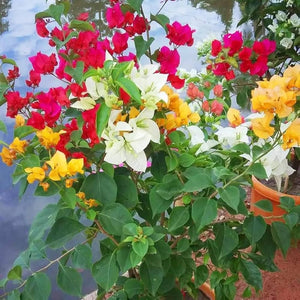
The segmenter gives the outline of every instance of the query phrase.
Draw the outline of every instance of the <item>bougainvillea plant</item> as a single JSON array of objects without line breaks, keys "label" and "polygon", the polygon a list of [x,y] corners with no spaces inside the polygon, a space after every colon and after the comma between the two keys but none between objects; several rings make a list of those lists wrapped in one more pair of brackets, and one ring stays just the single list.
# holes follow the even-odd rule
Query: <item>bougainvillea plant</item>
[{"label": "bougainvillea plant", "polygon": [[[195,298],[200,286],[207,281],[215,291],[216,299],[235,299],[237,280],[245,280],[248,285],[243,293],[245,297],[251,294],[251,285],[257,291],[263,287],[260,270],[275,271],[274,256],[278,248],[285,255],[299,226],[299,210],[289,198],[283,198],[281,204],[286,210],[285,223],[277,222],[267,225],[262,217],[253,215],[245,206],[246,188],[251,186],[251,177],[265,178],[284,175],[292,171],[284,164],[291,147],[299,146],[299,65],[288,67],[282,77],[275,75],[269,80],[261,80],[252,92],[251,102],[255,113],[243,116],[231,103],[230,85],[237,71],[245,72],[250,76],[263,76],[267,69],[268,55],[277,50],[274,42],[264,39],[246,47],[240,32],[225,35],[222,41],[212,41],[211,57],[206,74],[180,74],[178,46],[193,46],[193,28],[172,20],[160,12],[147,18],[141,1],[111,1],[106,13],[107,26],[114,31],[111,38],[102,36],[85,12],[73,20],[68,20],[67,3],[59,3],[36,15],[36,33],[48,40],[52,54],[39,53],[29,59],[33,67],[26,81],[28,92],[24,95],[14,88],[19,72],[16,62],[1,55],[1,67],[11,65],[10,69],[1,73],[1,100],[7,107],[7,117],[15,119],[14,135],[9,144],[2,142],[1,158],[9,167],[14,165],[13,184],[19,183],[21,197],[31,183],[36,187],[35,195],[49,197],[56,195],[58,201],[47,206],[37,215],[29,231],[28,248],[17,257],[12,268],[0,282],[1,298],[18,299],[51,299],[51,283],[45,271],[54,264],[58,265],[57,284],[64,292],[78,297],[82,297],[82,278],[79,269],[90,270],[99,297],[114,299],[182,299],[186,293]],[[154,21],[165,31],[166,43],[154,51],[151,47],[154,40],[151,31]],[[41,87],[41,79],[54,75],[61,83],[46,90]],[[53,248],[60,253],[54,260],[48,256]],[[281,157],[270,165],[269,156]],[[95,243],[100,245],[95,252],[91,249]],[[219,218],[221,211],[226,217]]]}]

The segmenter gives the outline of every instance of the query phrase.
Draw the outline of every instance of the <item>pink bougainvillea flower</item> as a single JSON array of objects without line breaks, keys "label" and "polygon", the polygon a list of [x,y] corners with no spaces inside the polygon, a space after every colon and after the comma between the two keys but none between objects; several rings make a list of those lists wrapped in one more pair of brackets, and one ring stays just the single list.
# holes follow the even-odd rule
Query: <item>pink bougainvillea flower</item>
[{"label": "pink bougainvillea flower", "polygon": [[100,106],[100,104],[96,104],[94,108],[86,111],[82,112],[82,117],[84,121],[83,128],[82,126],[83,135],[82,133],[82,138],[87,139],[90,146],[91,147],[92,147],[100,141],[96,131],[96,115],[98,110]]},{"label": "pink bougainvillea flower", "polygon": [[215,75],[220,76],[225,76],[225,75],[228,71],[230,67],[230,65],[228,63],[224,62],[219,62],[221,63],[216,63],[213,68],[212,70]]},{"label": "pink bougainvillea flower", "polygon": [[232,56],[240,50],[243,44],[243,40],[241,31],[237,31],[232,34],[229,33],[225,35],[224,36],[223,38],[224,48],[229,48],[228,56]]},{"label": "pink bougainvillea flower", "polygon": [[55,88],[51,88],[49,91],[50,95],[55,99],[56,99],[59,105],[69,107],[70,105],[70,100],[66,93],[66,89],[62,87],[57,87]]},{"label": "pink bougainvillea flower", "polygon": [[256,62],[253,63],[250,68],[250,74],[253,75],[263,76],[268,69],[268,68],[267,64],[268,60],[267,56],[259,56],[256,61]]},{"label": "pink bougainvillea flower", "polygon": [[188,87],[186,92],[188,97],[192,99],[193,100],[197,98],[198,98],[202,99],[204,97],[204,93],[200,91],[198,87],[193,83],[192,82],[188,84]]},{"label": "pink bougainvillea flower", "polygon": [[185,82],[185,79],[182,79],[178,76],[174,74],[169,74],[167,79],[171,84],[174,88],[179,89],[180,89],[184,86]]},{"label": "pink bougainvillea flower", "polygon": [[182,45],[192,46],[194,41],[192,35],[195,30],[191,30],[190,26],[188,25],[182,25],[178,22],[176,21],[171,25],[172,24],[167,24],[166,26],[168,30],[168,33],[166,37],[170,40],[170,43],[174,43],[174,44],[179,46]]},{"label": "pink bougainvillea flower", "polygon": [[32,64],[34,70],[39,73],[44,74],[48,74],[53,72],[55,67],[57,64],[57,62],[55,54],[51,54],[50,56],[43,54],[40,52],[38,52],[36,56],[33,56],[29,58],[29,59]]},{"label": "pink bougainvillea flower", "polygon": [[83,21],[87,21],[89,17],[89,13],[87,12],[83,12],[82,14],[81,12],[77,18],[79,20]]},{"label": "pink bougainvillea flower", "polygon": [[276,48],[276,42],[268,39],[264,39],[263,41],[255,41],[253,45],[253,51],[260,55],[267,56],[274,52]]},{"label": "pink bougainvillea flower", "polygon": [[39,36],[44,37],[45,37],[49,36],[49,32],[47,28],[46,27],[46,23],[44,19],[37,19],[36,22],[36,32],[37,32]]},{"label": "pink bougainvillea flower", "polygon": [[118,2],[112,7],[107,9],[106,14],[106,19],[108,23],[109,28],[111,28],[118,27],[118,28],[122,27],[123,24],[125,19],[120,7],[120,3]]},{"label": "pink bougainvillea flower", "polygon": [[203,111],[208,112],[210,111],[210,105],[208,101],[206,99],[204,102],[203,100],[202,107]]},{"label": "pink bougainvillea flower", "polygon": [[129,61],[134,61],[135,63],[135,67],[138,68],[137,58],[136,55],[131,52],[127,55],[123,55],[118,57],[118,61],[120,62]]},{"label": "pink bougainvillea flower", "polygon": [[148,24],[148,22],[145,18],[138,15],[137,14],[133,21],[133,29],[134,33],[139,34],[145,33],[144,32],[148,29],[149,31],[150,27]]},{"label": "pink bougainvillea flower", "polygon": [[212,50],[211,48],[211,54],[212,56],[216,56],[220,53],[222,49],[222,45],[220,41],[218,40],[213,40],[211,46]]},{"label": "pink bougainvillea flower", "polygon": [[129,36],[129,34],[127,33],[123,33],[123,34],[119,32],[115,32],[115,33],[112,38],[112,42],[114,46],[114,47],[113,51],[117,54],[119,54],[121,53],[128,48],[128,44],[127,44]]},{"label": "pink bougainvillea flower", "polygon": [[243,47],[241,51],[240,51],[238,55],[240,60],[245,61],[251,60],[250,59],[252,53],[252,49],[248,47]]},{"label": "pink bougainvillea flower", "polygon": [[164,46],[160,49],[160,50],[157,57],[157,61],[160,63],[161,69],[160,67],[160,72],[166,74],[175,74],[179,65],[180,61],[180,57],[178,52],[177,49],[171,50],[168,47]]},{"label": "pink bougainvillea flower", "polygon": [[212,112],[218,116],[222,114],[223,110],[223,106],[219,101],[215,100],[213,100],[213,102],[211,104],[211,112]]},{"label": "pink bougainvillea flower", "polygon": [[213,91],[214,95],[217,97],[222,97],[223,93],[223,86],[219,84],[218,84],[214,86]]}]

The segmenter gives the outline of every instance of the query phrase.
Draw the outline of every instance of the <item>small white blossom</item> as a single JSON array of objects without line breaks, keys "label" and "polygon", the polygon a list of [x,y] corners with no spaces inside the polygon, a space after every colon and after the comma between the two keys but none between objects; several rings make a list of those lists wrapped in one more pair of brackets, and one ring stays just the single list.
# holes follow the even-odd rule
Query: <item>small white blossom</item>
[{"label": "small white blossom", "polygon": [[248,127],[241,125],[234,128],[230,127],[224,127],[218,126],[218,130],[216,133],[218,140],[222,145],[222,147],[226,149],[231,148],[236,145],[240,143],[244,143],[249,144],[249,138],[247,134],[248,132]]},{"label": "small white blossom", "polygon": [[277,15],[276,13],[276,18],[278,21],[282,21],[282,22],[286,21],[287,17],[287,14],[286,13],[282,11],[278,11]]},{"label": "small white blossom", "polygon": [[292,47],[293,45],[293,40],[290,38],[285,38],[287,37],[283,38],[280,42],[280,46],[281,44],[284,48],[288,49]]},{"label": "small white blossom", "polygon": [[269,25],[268,24],[268,29],[275,33],[278,28],[278,24],[277,24],[276,20],[273,20],[273,23]]},{"label": "small white blossom", "polygon": [[299,27],[300,25],[300,19],[297,14],[293,14],[290,18],[289,20],[291,24],[295,27]]}]

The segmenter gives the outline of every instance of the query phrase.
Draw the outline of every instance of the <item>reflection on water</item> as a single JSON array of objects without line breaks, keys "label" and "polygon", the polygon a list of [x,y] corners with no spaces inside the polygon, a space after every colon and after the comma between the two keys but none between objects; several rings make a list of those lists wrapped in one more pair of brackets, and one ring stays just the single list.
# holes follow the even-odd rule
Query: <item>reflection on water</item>
[{"label": "reflection on water", "polygon": [[[13,169],[6,166],[0,160],[0,247],[1,251],[0,264],[0,280],[6,275],[18,254],[27,248],[27,236],[30,224],[37,213],[50,202],[56,200],[34,197],[32,189],[28,190],[22,200],[18,200],[18,187],[11,184],[11,176]],[[34,17],[35,13],[44,10],[47,6],[46,1],[40,0],[0,0],[0,55],[4,54],[16,60],[20,68],[21,74],[28,74],[30,68],[28,57],[35,55],[37,51],[50,53],[47,41],[40,38],[35,34]],[[224,31],[233,29],[240,16],[238,7],[233,5],[233,0],[209,0],[207,6],[205,1],[195,0],[176,0],[168,3],[162,13],[168,15],[172,23],[176,19],[183,24],[188,24],[196,31],[194,35],[195,44],[212,35],[219,37]],[[103,23],[106,4],[103,0],[72,0],[70,14],[77,17],[81,12],[89,12],[90,17],[98,27],[103,28]],[[182,60],[181,66],[187,69],[195,68],[196,48],[192,47],[181,50]],[[10,143],[12,134],[12,120],[5,117],[5,107],[0,107],[0,118],[8,124],[9,129],[7,134],[0,132],[0,139]],[[149,11],[154,12],[159,11],[161,0],[144,0],[144,9],[147,16]],[[152,24],[152,29],[155,35],[156,41],[155,47],[160,47],[165,41],[165,35],[156,24]],[[50,299],[74,299],[74,297],[68,297],[55,288]],[[84,276],[84,293],[91,291],[95,286],[89,282],[89,276]],[[50,76],[43,83],[44,90],[54,84]],[[52,267],[49,271],[52,278],[52,285],[56,285],[54,276],[56,267]],[[18,82],[16,88],[21,90],[25,93],[26,88],[20,85],[25,80],[21,78]],[[110,32],[106,29],[102,31],[102,36],[107,36]],[[55,0],[48,0],[48,4],[53,3]],[[98,248],[97,242],[94,247]],[[233,19],[235,24],[231,24]]]}]

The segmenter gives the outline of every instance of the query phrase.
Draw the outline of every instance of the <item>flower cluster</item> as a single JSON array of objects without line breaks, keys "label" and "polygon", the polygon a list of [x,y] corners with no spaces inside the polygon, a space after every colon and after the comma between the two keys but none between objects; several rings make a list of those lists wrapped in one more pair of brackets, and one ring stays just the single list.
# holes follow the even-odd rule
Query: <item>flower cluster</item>
[{"label": "flower cluster", "polygon": [[218,40],[212,40],[211,48],[212,63],[207,67],[212,70],[215,75],[220,76],[224,76],[228,81],[235,78],[234,68],[240,69],[238,70],[244,73],[248,72],[253,75],[263,76],[268,69],[267,65],[268,61],[268,56],[275,51],[276,43],[268,39],[265,39],[261,41],[255,41],[251,47],[244,46],[244,41],[241,32],[237,31],[235,33],[224,35],[222,42]]}]

